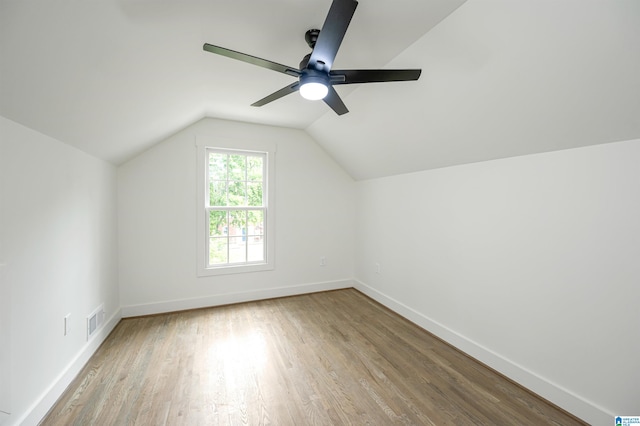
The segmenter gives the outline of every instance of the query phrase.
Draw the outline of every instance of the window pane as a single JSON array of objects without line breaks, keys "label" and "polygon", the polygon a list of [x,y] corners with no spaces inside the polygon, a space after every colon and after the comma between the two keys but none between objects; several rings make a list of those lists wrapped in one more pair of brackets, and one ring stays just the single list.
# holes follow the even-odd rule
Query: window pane
[{"label": "window pane", "polygon": [[264,215],[262,210],[248,210],[247,213],[247,235],[264,235]]},{"label": "window pane", "polygon": [[209,212],[209,228],[210,236],[222,236],[227,235],[228,230],[227,213],[226,211],[214,210]]},{"label": "window pane", "polygon": [[248,261],[250,262],[265,261],[264,254],[264,236],[248,236]]},{"label": "window pane", "polygon": [[227,159],[228,155],[219,153],[209,153],[209,176],[210,180],[227,180]]},{"label": "window pane", "polygon": [[209,206],[227,206],[226,191],[226,181],[211,181],[209,184]]},{"label": "window pane", "polygon": [[246,181],[246,155],[229,155],[229,173],[228,180]]},{"label": "window pane", "polygon": [[247,180],[252,181],[263,181],[263,157],[256,157],[248,156],[247,159]]},{"label": "window pane", "polygon": [[263,206],[263,190],[261,182],[257,183],[251,182],[247,184],[247,206]]},{"label": "window pane", "polygon": [[210,238],[209,253],[209,264],[212,265],[225,264],[228,262],[227,251],[227,240],[225,236],[221,238]]},{"label": "window pane", "polygon": [[230,219],[229,234],[231,236],[242,236],[246,235],[246,229],[247,225],[246,222],[246,213],[248,212],[242,210],[238,211],[229,211],[229,221]]},{"label": "window pane", "polygon": [[243,181],[228,181],[228,205],[233,206],[246,206],[246,183]]},{"label": "window pane", "polygon": [[229,238],[229,263],[246,262],[246,235],[241,237],[233,237]]}]

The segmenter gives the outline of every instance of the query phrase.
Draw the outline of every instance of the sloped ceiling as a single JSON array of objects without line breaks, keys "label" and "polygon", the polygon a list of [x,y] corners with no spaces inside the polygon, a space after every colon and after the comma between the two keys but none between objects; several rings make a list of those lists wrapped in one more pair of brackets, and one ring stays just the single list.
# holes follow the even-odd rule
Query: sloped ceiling
[{"label": "sloped ceiling", "polygon": [[[329,110],[323,103],[305,101],[296,94],[262,108],[250,107],[251,103],[295,81],[291,77],[205,52],[201,49],[205,42],[222,46],[296,67],[310,50],[303,37],[307,29],[321,28],[332,0],[106,0],[94,1],[72,0],[0,0],[0,114],[8,118],[109,161],[119,163],[205,116],[304,129]],[[359,6],[334,64],[336,68],[380,68],[462,4],[464,0],[363,0]]]},{"label": "sloped ceiling", "polygon": [[554,0],[532,1],[470,0],[392,61],[390,67],[419,63],[424,72],[417,84],[379,85],[360,88],[347,98],[351,112],[343,117],[323,116],[309,127],[308,131],[356,180],[520,155],[640,138],[640,2],[633,0]]},{"label": "sloped ceiling", "polygon": [[302,36],[308,28],[321,27],[331,0],[207,1],[104,0],[92,2],[77,0],[1,0],[0,5],[0,114],[117,165],[204,116],[305,129],[357,180],[490,159],[640,138],[640,2],[636,0],[400,0],[361,0],[334,65],[340,68],[423,68],[419,82],[341,86],[337,88],[351,112],[339,118],[321,102],[308,102],[294,94],[259,109],[248,105],[293,81],[290,77],[202,51],[204,41],[294,66],[309,52]]}]

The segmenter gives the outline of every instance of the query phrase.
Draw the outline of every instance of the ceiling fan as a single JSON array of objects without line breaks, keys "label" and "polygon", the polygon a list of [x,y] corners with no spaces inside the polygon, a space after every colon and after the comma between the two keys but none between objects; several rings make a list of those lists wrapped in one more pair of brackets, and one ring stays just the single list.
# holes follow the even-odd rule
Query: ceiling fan
[{"label": "ceiling fan", "polygon": [[346,114],[348,110],[336,91],[333,85],[418,80],[422,69],[386,70],[367,69],[363,70],[332,70],[332,65],[358,3],[356,0],[334,0],[321,30],[313,29],[306,32],[305,40],[312,49],[311,53],[306,55],[299,64],[299,69],[225,48],[205,43],[203,50],[262,67],[298,78],[298,81],[279,90],[252,104],[257,107],[264,105],[297,91],[306,99],[315,100],[323,99],[338,115]]}]

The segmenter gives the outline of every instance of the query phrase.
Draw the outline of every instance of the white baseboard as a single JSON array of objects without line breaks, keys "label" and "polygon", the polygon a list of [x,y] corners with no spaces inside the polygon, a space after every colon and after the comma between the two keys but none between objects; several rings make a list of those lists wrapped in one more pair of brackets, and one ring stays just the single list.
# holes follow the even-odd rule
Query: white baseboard
[{"label": "white baseboard", "polygon": [[122,308],[122,314],[123,318],[179,311],[225,305],[244,302],[290,296],[325,291],[349,288],[353,287],[353,280],[339,280],[337,281],[332,281],[284,287],[272,288],[268,289],[207,296],[195,298],[175,300],[144,304],[124,306]]},{"label": "white baseboard", "polygon": [[118,323],[122,317],[121,310],[117,310],[104,325],[84,346],[73,359],[48,388],[24,414],[18,419],[12,420],[10,415],[7,421],[7,425],[15,426],[19,425],[24,426],[38,425],[39,423],[53,406],[69,385],[75,378]]},{"label": "white baseboard", "polygon": [[576,395],[570,391],[530,371],[514,362],[467,338],[413,309],[358,280],[354,280],[354,288],[361,292],[467,354],[497,371],[512,380],[579,418],[593,425],[613,424],[614,414]]}]

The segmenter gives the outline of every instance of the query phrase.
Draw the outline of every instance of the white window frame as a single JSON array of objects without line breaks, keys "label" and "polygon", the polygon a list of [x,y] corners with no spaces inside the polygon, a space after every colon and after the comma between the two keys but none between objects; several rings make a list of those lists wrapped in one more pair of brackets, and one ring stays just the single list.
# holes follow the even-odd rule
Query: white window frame
[{"label": "white window frame", "polygon": [[[271,270],[275,269],[275,161],[276,147],[275,143],[254,141],[250,142],[227,140],[207,141],[196,138],[197,159],[197,275],[202,277],[229,274],[254,272]],[[208,150],[225,150],[245,154],[259,153],[265,155],[264,205],[265,213],[265,227],[264,231],[265,251],[265,262],[247,264],[208,266],[209,228],[207,213],[208,187]]]}]

